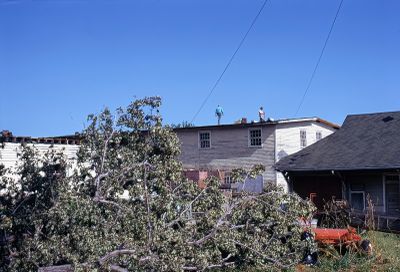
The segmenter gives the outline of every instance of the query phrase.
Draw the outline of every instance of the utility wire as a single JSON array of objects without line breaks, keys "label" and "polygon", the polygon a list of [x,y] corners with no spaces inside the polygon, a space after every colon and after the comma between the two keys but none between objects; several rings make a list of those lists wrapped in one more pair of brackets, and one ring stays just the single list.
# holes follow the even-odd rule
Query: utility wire
[{"label": "utility wire", "polygon": [[338,7],[336,14],[332,23],[329,31],[322,49],[316,64],[313,71],[310,79],[309,80],[308,84],[300,102],[295,114],[296,117],[302,105],[309,90],[311,86],[317,70],[321,61],[323,55],[330,37],[333,30],[334,26],[339,14],[344,0],[341,0],[341,1]]},{"label": "utility wire", "polygon": [[191,121],[192,124],[196,118],[203,108],[220,82],[225,73],[231,64],[236,55],[242,46],[245,40],[255,24],[260,15],[265,7],[269,0],[265,0],[260,8],[258,12],[247,31],[241,40],[239,44],[231,57],[220,75],[214,84],[209,93],[204,100],[196,113],[193,117]]}]

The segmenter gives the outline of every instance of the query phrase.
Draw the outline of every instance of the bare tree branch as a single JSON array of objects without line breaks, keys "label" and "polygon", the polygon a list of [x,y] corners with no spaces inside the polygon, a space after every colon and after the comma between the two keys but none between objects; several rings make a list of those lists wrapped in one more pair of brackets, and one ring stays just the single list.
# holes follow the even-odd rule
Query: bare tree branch
[{"label": "bare tree branch", "polygon": [[101,196],[100,190],[101,188],[101,178],[103,178],[105,174],[109,175],[107,174],[109,173],[103,173],[104,169],[104,165],[105,163],[108,150],[108,146],[109,142],[112,138],[113,137],[115,132],[114,128],[115,120],[113,120],[112,130],[110,134],[106,139],[104,142],[103,153],[101,158],[101,162],[100,169],[99,173],[95,180],[96,188],[95,196]]},{"label": "bare tree branch", "polygon": [[144,163],[143,161],[144,171],[144,176],[143,180],[145,196],[145,200],[147,216],[147,225],[148,243],[148,250],[150,254],[151,252],[152,238],[152,234],[151,215],[150,206],[148,193],[147,182],[147,161],[145,161]]},{"label": "bare tree branch", "polygon": [[99,262],[100,266],[104,266],[109,260],[115,257],[117,257],[121,255],[132,255],[136,254],[136,250],[128,249],[120,249],[122,250],[117,250],[113,251],[102,257],[98,260],[98,264]]},{"label": "bare tree branch", "polygon": [[94,203],[95,202],[106,204],[109,204],[115,206],[120,209],[124,209],[123,208],[121,205],[114,201],[107,200],[98,196],[95,196],[93,199]]},{"label": "bare tree branch", "polygon": [[232,213],[233,209],[237,204],[238,203],[231,203],[233,204],[229,205],[223,214],[217,221],[210,233],[198,240],[193,242],[189,242],[189,245],[196,245],[198,246],[202,244],[208,240],[214,237],[220,227],[226,223],[228,222],[224,220]]},{"label": "bare tree branch", "polygon": [[110,270],[116,272],[129,272],[129,270],[125,268],[121,267],[117,265],[110,265]]},{"label": "bare tree branch", "polygon": [[189,210],[189,209],[200,197],[207,189],[207,187],[206,187],[193,199],[179,215],[178,218],[175,219],[171,221],[168,225],[169,228],[178,222],[182,219],[182,215]]},{"label": "bare tree branch", "polygon": [[[220,264],[213,264],[209,265],[204,269],[209,270],[217,268],[222,268],[234,265],[236,263],[234,262],[223,262]],[[183,269],[181,270],[188,271],[196,271],[203,270],[199,268],[194,266],[185,266],[181,268]]]},{"label": "bare tree branch", "polygon": [[288,268],[292,266],[293,264],[284,265],[279,261],[275,259],[271,258],[260,252],[251,247],[244,244],[235,240],[231,240],[233,239],[229,240],[235,243],[235,244],[240,246],[246,248],[254,253],[255,253],[274,265],[276,265],[280,267],[281,268]]}]

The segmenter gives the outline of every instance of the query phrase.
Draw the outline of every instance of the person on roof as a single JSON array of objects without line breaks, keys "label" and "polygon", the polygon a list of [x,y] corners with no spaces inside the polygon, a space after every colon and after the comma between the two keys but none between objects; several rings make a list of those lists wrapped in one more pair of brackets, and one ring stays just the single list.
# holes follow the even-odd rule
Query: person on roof
[{"label": "person on roof", "polygon": [[260,122],[265,122],[265,113],[262,106],[261,106],[258,113],[259,114],[259,118]]},{"label": "person on roof", "polygon": [[218,121],[218,125],[220,125],[220,121],[222,116],[224,115],[223,109],[219,104],[216,109],[215,114],[217,117]]}]

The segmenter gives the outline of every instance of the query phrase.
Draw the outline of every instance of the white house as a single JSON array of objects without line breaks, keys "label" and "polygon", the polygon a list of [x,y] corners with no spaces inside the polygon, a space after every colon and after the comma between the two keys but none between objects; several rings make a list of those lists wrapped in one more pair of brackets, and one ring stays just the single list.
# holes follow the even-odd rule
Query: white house
[{"label": "white house", "polygon": [[19,163],[19,155],[22,150],[22,145],[33,146],[36,148],[40,155],[42,155],[51,149],[53,150],[62,152],[66,157],[68,161],[73,166],[76,162],[76,155],[79,149],[79,145],[80,141],[78,136],[72,135],[73,136],[50,137],[43,138],[21,137],[15,137],[8,133],[3,132],[0,136],[0,164],[2,164],[7,168],[15,170]]}]

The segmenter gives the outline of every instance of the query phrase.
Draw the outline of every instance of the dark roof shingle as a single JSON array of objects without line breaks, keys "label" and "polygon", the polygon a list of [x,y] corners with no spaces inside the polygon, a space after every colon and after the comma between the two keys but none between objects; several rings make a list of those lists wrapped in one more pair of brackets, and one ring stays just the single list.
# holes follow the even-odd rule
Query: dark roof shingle
[{"label": "dark roof shingle", "polygon": [[354,115],[348,115],[341,129],[316,143],[294,154],[281,159],[275,166],[278,171],[319,171],[342,170],[395,169],[400,168],[400,112],[386,112],[380,113]]}]

